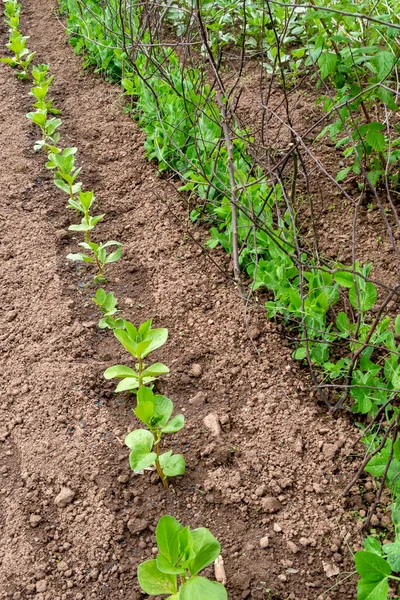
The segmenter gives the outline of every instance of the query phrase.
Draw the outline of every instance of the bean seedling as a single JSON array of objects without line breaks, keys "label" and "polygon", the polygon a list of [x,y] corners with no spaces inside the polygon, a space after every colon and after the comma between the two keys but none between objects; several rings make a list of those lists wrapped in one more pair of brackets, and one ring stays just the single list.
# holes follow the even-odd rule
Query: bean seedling
[{"label": "bean seedling", "polygon": [[14,29],[10,32],[9,41],[6,45],[7,49],[12,53],[14,53],[14,57],[5,57],[0,59],[0,61],[9,65],[13,68],[18,69],[17,77],[21,79],[29,79],[28,69],[35,55],[35,52],[30,52],[26,45],[29,36],[23,36],[18,30]]},{"label": "bean seedling", "polygon": [[179,454],[173,454],[172,449],[160,455],[160,442],[163,434],[176,433],[183,428],[185,420],[182,414],[177,415],[170,420],[174,405],[170,399],[162,395],[155,395],[149,387],[141,386],[137,393],[137,405],[134,412],[138,419],[148,426],[149,431],[144,429],[137,429],[126,436],[125,443],[131,450],[129,458],[131,469],[136,473],[154,465],[164,486],[168,486],[168,477],[184,474],[186,466],[184,457]]},{"label": "bean seedling", "polygon": [[[105,243],[85,242],[78,243],[79,245],[88,251],[92,251],[93,257],[83,253],[68,254],[66,258],[72,261],[80,261],[82,262],[96,264],[98,271],[97,275],[93,278],[95,283],[103,283],[107,281],[104,271],[106,265],[118,261],[122,255],[122,245],[119,241],[111,240]],[[107,255],[106,247],[107,248],[111,246],[117,246],[117,249]],[[83,227],[84,232],[86,226],[83,222],[81,226],[71,226],[70,229],[73,227]],[[88,225],[90,231],[93,227]]]},{"label": "bean seedling", "polygon": [[98,325],[100,329],[125,329],[124,320],[121,318],[114,319],[114,315],[121,311],[117,309],[118,300],[115,296],[113,292],[107,294],[103,288],[99,288],[96,292],[96,296],[92,300],[99,308],[103,314],[103,318],[100,320]]},{"label": "bean seedling", "polygon": [[129,391],[133,391],[153,381],[160,375],[169,373],[168,367],[160,362],[147,367],[143,359],[150,354],[150,353],[164,345],[168,337],[168,330],[165,328],[151,329],[152,320],[150,319],[143,323],[137,329],[133,324],[128,321],[124,321],[124,330],[120,329],[114,330],[114,335],[121,344],[138,362],[135,369],[127,366],[117,365],[108,368],[104,373],[105,379],[121,379],[120,383],[117,385],[116,392]]},{"label": "bean seedling", "polygon": [[183,527],[173,516],[164,516],[159,520],[156,530],[156,537],[159,553],[155,559],[148,560],[139,565],[137,573],[139,583],[144,592],[151,596],[168,595],[168,600],[227,600],[227,592],[223,585],[198,575],[202,570],[216,560],[220,553],[220,544],[207,528],[201,528],[190,530],[189,526]]}]

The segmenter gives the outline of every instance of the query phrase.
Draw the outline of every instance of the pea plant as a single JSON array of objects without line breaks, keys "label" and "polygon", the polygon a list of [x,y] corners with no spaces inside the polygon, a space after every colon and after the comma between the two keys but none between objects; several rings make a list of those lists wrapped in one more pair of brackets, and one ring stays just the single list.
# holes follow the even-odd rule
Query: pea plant
[{"label": "pea plant", "polygon": [[129,457],[131,469],[136,473],[140,472],[149,467],[154,466],[164,486],[168,487],[168,478],[184,474],[186,466],[184,457],[179,454],[173,454],[172,449],[160,455],[160,450],[162,435],[176,433],[184,427],[185,418],[181,413],[170,419],[173,409],[173,402],[165,396],[154,394],[150,387],[141,386],[137,392],[137,405],[134,411],[137,418],[148,427],[148,430],[142,429],[137,429],[128,434],[125,439],[125,443],[131,451]]},{"label": "pea plant", "polygon": [[207,528],[200,528],[192,530],[187,526],[185,527],[173,517],[166,515],[159,520],[156,530],[156,540],[159,553],[155,559],[148,560],[139,565],[137,573],[139,583],[144,592],[151,596],[168,595],[168,600],[227,600],[227,593],[225,587],[220,584],[198,574],[219,557],[221,548],[219,543]]},{"label": "pea plant", "polygon": [[29,79],[29,69],[36,52],[30,52],[27,46],[27,41],[30,36],[24,36],[20,33],[19,28],[20,13],[21,5],[14,0],[10,0],[5,3],[4,12],[5,20],[9,28],[9,40],[6,46],[9,51],[14,56],[1,58],[0,61],[9,65],[13,68],[17,70],[17,77],[21,79]]},{"label": "pea plant", "polygon": [[[79,246],[83,247],[86,251],[91,252],[91,256],[85,253],[71,253],[66,256],[68,260],[94,264],[96,265],[98,270],[94,278],[94,283],[104,283],[108,280],[105,274],[105,268],[108,264],[116,262],[122,257],[122,245],[119,241],[111,240],[105,243],[96,243],[91,241],[87,242],[80,242]],[[107,254],[107,249],[112,246],[117,248],[113,251]],[[87,227],[86,232],[93,228],[82,224],[82,227]],[[72,226],[68,229],[81,226]]]}]

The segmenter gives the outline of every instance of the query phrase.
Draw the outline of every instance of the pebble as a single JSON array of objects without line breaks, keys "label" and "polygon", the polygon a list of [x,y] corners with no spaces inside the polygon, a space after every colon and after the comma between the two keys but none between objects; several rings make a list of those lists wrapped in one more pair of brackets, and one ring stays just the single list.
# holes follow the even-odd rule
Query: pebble
[{"label": "pebble", "polygon": [[42,517],[39,515],[35,514],[31,514],[29,520],[31,527],[33,527],[33,528],[37,527],[40,522],[42,521]]},{"label": "pebble", "polygon": [[297,546],[294,542],[290,541],[288,541],[287,544],[288,549],[293,553],[296,554],[298,551],[299,550]]},{"label": "pebble", "polygon": [[194,404],[204,404],[206,400],[206,395],[204,392],[200,391],[197,394],[189,400],[189,404],[193,405]]},{"label": "pebble", "polygon": [[274,532],[278,533],[282,532],[282,526],[280,524],[276,523],[274,523],[273,528]]},{"label": "pebble", "polygon": [[281,504],[280,504],[279,500],[272,496],[266,496],[261,502],[261,506],[263,510],[270,514],[278,512],[281,508]]},{"label": "pebble", "polygon": [[42,593],[46,591],[47,589],[47,581],[43,579],[44,580],[37,581],[36,584],[36,590],[38,593]]},{"label": "pebble", "polygon": [[261,333],[259,329],[256,327],[251,327],[249,331],[249,335],[250,339],[255,340],[259,337]]},{"label": "pebble", "polygon": [[264,537],[260,539],[260,544],[261,548],[267,548],[269,545],[269,538],[268,536],[264,536]]},{"label": "pebble", "polygon": [[285,574],[282,574],[278,575],[278,580],[282,582],[286,582],[287,580],[287,576]]},{"label": "pebble", "polygon": [[149,523],[147,520],[143,519],[133,518],[135,519],[130,519],[127,524],[127,526],[129,530],[132,534],[136,534],[140,533],[145,530],[146,530],[149,525]]},{"label": "pebble", "polygon": [[59,508],[63,508],[67,506],[67,505],[71,503],[75,496],[75,492],[73,492],[70,488],[64,487],[63,487],[58,495],[57,495],[55,499],[55,503]]},{"label": "pebble", "polygon": [[190,370],[189,375],[196,378],[200,377],[202,374],[202,368],[200,364],[194,363],[196,364],[193,364]]},{"label": "pebble", "polygon": [[218,417],[219,416],[214,413],[209,413],[203,420],[203,421],[204,426],[216,437],[220,437],[222,433]]}]

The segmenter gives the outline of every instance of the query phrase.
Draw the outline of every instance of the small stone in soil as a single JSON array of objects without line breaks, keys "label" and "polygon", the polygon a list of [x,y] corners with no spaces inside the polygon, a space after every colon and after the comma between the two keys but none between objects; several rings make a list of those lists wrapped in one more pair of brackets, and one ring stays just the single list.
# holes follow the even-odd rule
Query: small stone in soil
[{"label": "small stone in soil", "polygon": [[41,521],[42,521],[42,517],[40,515],[32,514],[31,514],[29,519],[31,527],[35,528],[35,526],[36,528]]},{"label": "small stone in soil", "polygon": [[75,495],[75,494],[70,488],[64,487],[63,487],[60,492],[56,497],[55,499],[55,503],[58,507],[63,508],[67,506],[67,505],[71,503]]},{"label": "small stone in soil", "polygon": [[46,591],[47,589],[47,581],[45,580],[41,580],[36,582],[36,590],[38,593],[42,593]]},{"label": "small stone in soil", "polygon": [[271,514],[277,512],[281,509],[281,505],[278,499],[277,499],[272,496],[266,496],[261,502],[261,506],[264,511]]},{"label": "small stone in soil", "polygon": [[206,400],[206,395],[204,392],[200,391],[193,397],[189,400],[189,404],[204,404]]},{"label": "small stone in soil", "polygon": [[200,364],[194,363],[196,364],[193,364],[190,370],[189,375],[196,378],[200,377],[202,374],[202,368]]},{"label": "small stone in soil", "polygon": [[203,419],[203,423],[208,430],[216,437],[219,437],[221,434],[221,429],[218,417],[215,413],[210,413]]},{"label": "small stone in soil", "polygon": [[268,536],[264,536],[264,537],[260,539],[260,544],[261,548],[267,548],[269,545],[269,538]]}]

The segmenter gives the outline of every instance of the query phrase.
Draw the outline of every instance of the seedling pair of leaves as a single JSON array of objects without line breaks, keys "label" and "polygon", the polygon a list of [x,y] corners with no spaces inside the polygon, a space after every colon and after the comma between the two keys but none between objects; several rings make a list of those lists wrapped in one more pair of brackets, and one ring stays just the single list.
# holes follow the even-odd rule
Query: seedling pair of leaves
[{"label": "seedling pair of leaves", "polygon": [[179,432],[184,426],[185,418],[181,413],[170,419],[173,411],[173,402],[168,398],[161,395],[155,395],[149,387],[141,386],[137,393],[137,405],[134,412],[138,419],[148,426],[149,430],[137,429],[126,436],[125,443],[131,450],[129,458],[131,468],[136,474],[154,465],[164,485],[168,485],[167,478],[184,474],[186,466],[184,457],[179,454],[173,454],[171,450],[160,455],[160,445],[163,434],[169,434]]},{"label": "seedling pair of leaves", "polygon": [[9,51],[15,55],[11,58],[1,58],[0,62],[8,64],[13,68],[18,69],[17,77],[21,79],[29,79],[28,69],[35,55],[34,51],[32,54],[26,46],[26,43],[30,36],[24,36],[16,29],[14,29],[10,32],[9,41],[6,46]]},{"label": "seedling pair of leaves", "polygon": [[81,171],[81,168],[75,168],[75,155],[78,149],[74,147],[69,147],[60,152],[49,152],[48,161],[45,166],[51,170],[55,170],[54,177],[54,184],[60,189],[69,195],[71,199],[81,191],[82,183],[76,181]]},{"label": "seedling pair of leaves", "polygon": [[114,330],[114,335],[125,349],[138,361],[134,369],[130,367],[121,365],[116,365],[109,368],[104,372],[105,379],[122,379],[115,390],[116,392],[133,391],[153,381],[160,375],[169,373],[168,367],[161,363],[155,363],[150,366],[146,366],[144,359],[152,352],[164,345],[168,337],[168,330],[165,328],[151,329],[152,321],[151,319],[143,323],[137,329],[132,323],[124,320],[124,329],[119,328]]},{"label": "seedling pair of leaves", "polygon": [[125,329],[124,320],[121,318],[114,318],[114,315],[122,311],[117,309],[118,300],[115,296],[113,292],[107,294],[103,288],[99,288],[96,292],[96,296],[92,299],[99,308],[103,314],[103,318],[99,321],[98,325],[100,329]]},{"label": "seedling pair of leaves", "polygon": [[364,543],[365,550],[356,553],[355,557],[356,569],[361,578],[358,583],[358,600],[387,600],[389,588],[389,579],[400,581],[400,577],[393,575],[393,572],[400,573],[400,497],[392,505],[392,519],[395,529],[395,542],[382,544],[374,537],[367,537]]},{"label": "seedling pair of leaves", "polygon": [[99,222],[104,218],[105,214],[95,216],[91,216],[89,213],[91,207],[95,201],[95,195],[93,191],[84,192],[80,191],[78,198],[72,197],[69,198],[68,208],[73,208],[78,213],[83,213],[83,217],[80,225],[71,225],[68,230],[77,231],[85,233],[85,242],[89,244],[90,242],[90,233]]},{"label": "seedling pair of leaves", "polygon": [[137,573],[139,583],[145,593],[151,596],[168,595],[167,600],[227,600],[227,592],[223,585],[198,575],[205,568],[218,558],[221,548],[219,543],[207,528],[200,528],[192,530],[188,527],[183,527],[173,516],[164,516],[159,520],[156,530],[156,537],[159,553],[155,559],[149,560],[139,565]]}]

